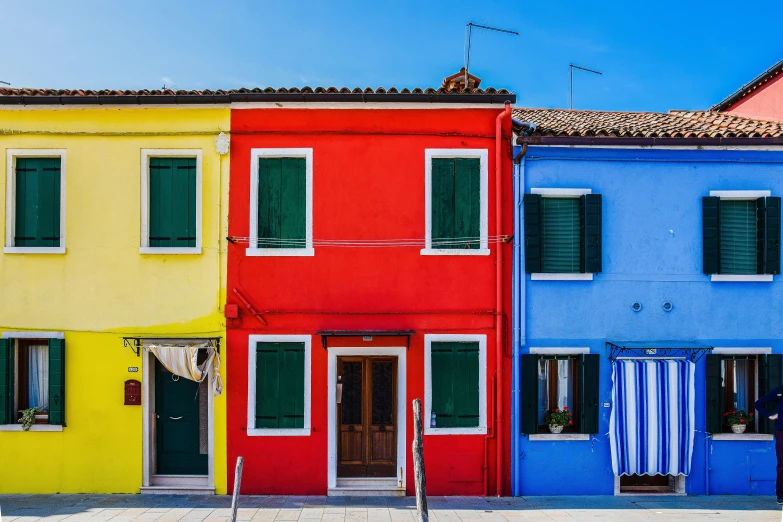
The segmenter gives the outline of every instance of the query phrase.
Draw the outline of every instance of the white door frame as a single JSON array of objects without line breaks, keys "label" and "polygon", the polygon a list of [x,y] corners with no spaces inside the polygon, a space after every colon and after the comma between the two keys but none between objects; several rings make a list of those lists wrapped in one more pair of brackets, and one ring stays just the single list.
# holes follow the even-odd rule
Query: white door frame
[{"label": "white door frame", "polygon": [[[141,348],[142,366],[142,429],[143,435],[142,442],[143,468],[142,487],[152,487],[153,468],[154,438],[152,431],[152,415],[154,415],[154,381],[155,375],[153,370],[155,359],[153,354]],[[211,390],[211,386],[208,385],[208,427],[208,462],[207,487],[214,487],[214,397]],[[214,371],[210,364],[207,378],[209,383],[213,381]]]},{"label": "white door frame", "polygon": [[337,416],[336,387],[337,356],[396,356],[398,360],[397,371],[397,474],[402,470],[402,475],[397,477],[398,481],[402,480],[403,488],[406,487],[406,424],[407,419],[406,364],[406,357],[407,349],[403,347],[378,347],[374,348],[356,347],[350,347],[344,348],[337,347],[328,349],[328,488],[335,488],[337,483],[337,440],[336,436]]}]

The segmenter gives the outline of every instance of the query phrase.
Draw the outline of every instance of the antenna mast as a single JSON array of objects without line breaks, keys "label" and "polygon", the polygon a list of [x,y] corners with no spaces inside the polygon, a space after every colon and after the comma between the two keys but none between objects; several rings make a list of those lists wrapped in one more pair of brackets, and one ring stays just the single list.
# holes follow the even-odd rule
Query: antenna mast
[{"label": "antenna mast", "polygon": [[492,31],[519,36],[519,32],[483,25],[477,24],[470,22],[466,24],[465,41],[465,47],[466,51],[465,64],[465,88],[468,89],[468,74],[470,63],[470,56],[472,32],[473,27],[475,27]]},{"label": "antenna mast", "polygon": [[599,75],[602,75],[602,73],[598,71],[583,67],[575,65],[571,62],[569,65],[569,82],[570,86],[569,91],[569,110],[573,110],[573,70],[576,69]]}]

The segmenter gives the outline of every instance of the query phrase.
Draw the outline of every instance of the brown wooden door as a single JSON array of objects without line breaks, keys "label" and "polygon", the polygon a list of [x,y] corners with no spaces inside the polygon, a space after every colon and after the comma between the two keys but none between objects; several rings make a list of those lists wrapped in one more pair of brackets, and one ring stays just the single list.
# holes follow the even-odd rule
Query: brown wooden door
[{"label": "brown wooden door", "polygon": [[397,360],[392,357],[339,357],[337,365],[338,384],[342,386],[338,408],[338,458],[337,477],[397,477],[396,458]]}]

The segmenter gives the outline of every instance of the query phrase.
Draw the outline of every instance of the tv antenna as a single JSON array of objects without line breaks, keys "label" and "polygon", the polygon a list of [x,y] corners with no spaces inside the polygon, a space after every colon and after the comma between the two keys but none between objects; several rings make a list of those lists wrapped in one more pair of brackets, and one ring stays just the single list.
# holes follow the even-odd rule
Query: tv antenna
[{"label": "tv antenna", "polygon": [[512,35],[519,36],[519,32],[483,25],[477,24],[470,22],[466,24],[465,39],[465,87],[467,90],[468,84],[468,74],[470,63],[471,40],[473,27]]},{"label": "tv antenna", "polygon": [[573,110],[573,70],[576,69],[599,75],[602,75],[602,73],[598,71],[583,67],[575,65],[573,63],[569,63],[569,81],[570,85],[569,92],[569,110]]},{"label": "tv antenna", "polygon": [[0,84],[2,84],[10,86],[12,84],[8,83],[10,82],[0,81]]}]

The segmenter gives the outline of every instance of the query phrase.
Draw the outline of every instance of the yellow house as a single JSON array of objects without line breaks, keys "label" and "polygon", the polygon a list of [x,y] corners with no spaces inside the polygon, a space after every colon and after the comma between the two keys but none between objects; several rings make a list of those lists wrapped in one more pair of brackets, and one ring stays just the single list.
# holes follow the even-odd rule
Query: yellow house
[{"label": "yellow house", "polygon": [[[218,369],[225,376],[224,336],[226,226],[229,159],[230,110],[227,105],[208,104],[211,98],[200,93],[190,97],[170,92],[123,93],[59,92],[0,89],[0,176],[3,249],[0,266],[0,493],[51,493],[226,492],[226,396],[216,394]],[[184,379],[167,368],[182,363],[203,382]],[[179,354],[164,366],[165,354]]]}]

